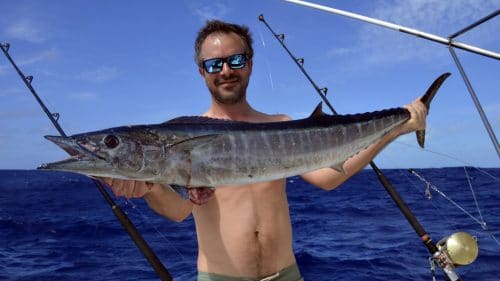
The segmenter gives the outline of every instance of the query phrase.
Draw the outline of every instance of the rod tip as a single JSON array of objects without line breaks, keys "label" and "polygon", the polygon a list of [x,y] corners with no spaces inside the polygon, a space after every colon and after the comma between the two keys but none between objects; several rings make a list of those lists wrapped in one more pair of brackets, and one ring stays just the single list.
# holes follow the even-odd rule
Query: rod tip
[{"label": "rod tip", "polygon": [[264,21],[264,15],[262,14],[260,14],[258,18],[260,21]]},{"label": "rod tip", "polygon": [[10,44],[8,43],[0,43],[0,45],[2,48],[3,49],[7,52],[9,50],[10,46]]}]

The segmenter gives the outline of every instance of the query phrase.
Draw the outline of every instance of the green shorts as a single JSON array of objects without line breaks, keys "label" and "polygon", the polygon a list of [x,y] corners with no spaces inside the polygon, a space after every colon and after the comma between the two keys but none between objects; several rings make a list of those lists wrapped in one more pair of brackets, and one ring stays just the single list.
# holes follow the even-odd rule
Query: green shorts
[{"label": "green shorts", "polygon": [[212,273],[200,272],[198,274],[197,281],[303,281],[298,266],[295,264],[285,268],[278,272],[267,277],[259,278],[254,278],[234,277],[226,276]]}]

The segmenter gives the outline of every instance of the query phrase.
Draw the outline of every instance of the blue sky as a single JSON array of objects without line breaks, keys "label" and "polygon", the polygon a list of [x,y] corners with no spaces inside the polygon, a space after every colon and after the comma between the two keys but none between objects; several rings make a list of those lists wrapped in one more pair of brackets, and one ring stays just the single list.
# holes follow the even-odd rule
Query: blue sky
[{"label": "blue sky", "polygon": [[[247,25],[252,31],[255,43],[254,69],[248,92],[249,101],[259,110],[269,113],[284,113],[296,118],[306,117],[319,101],[319,97],[272,35],[257,18],[262,12],[276,32],[285,34],[285,42],[296,56],[305,58],[306,69],[320,87],[329,87],[329,100],[339,113],[357,113],[404,105],[421,95],[438,75],[445,72],[453,73],[434,100],[428,122],[426,150],[419,150],[413,134],[401,137],[374,160],[382,167],[433,167],[471,165],[486,167],[500,167],[500,162],[450,54],[444,46],[362,22],[280,1],[207,0],[203,1],[99,1],[95,0],[77,1],[16,1],[0,0],[0,42],[11,44],[10,53],[26,75],[34,75],[33,85],[52,111],[60,113],[60,124],[68,134],[80,133],[119,125],[157,123],[182,115],[196,115],[205,111],[210,103],[209,95],[193,61],[193,42],[197,31],[207,19],[216,18]],[[57,133],[6,59],[2,54],[0,61],[0,169],[32,169],[43,163],[63,159],[66,154],[42,136]],[[319,3],[380,19],[446,37],[500,7],[500,0],[477,1],[473,0],[446,1],[436,0],[388,1],[351,1],[315,1]],[[500,127],[500,63],[495,60],[456,50],[497,134]],[[500,52],[500,16],[460,37],[458,41]]]}]

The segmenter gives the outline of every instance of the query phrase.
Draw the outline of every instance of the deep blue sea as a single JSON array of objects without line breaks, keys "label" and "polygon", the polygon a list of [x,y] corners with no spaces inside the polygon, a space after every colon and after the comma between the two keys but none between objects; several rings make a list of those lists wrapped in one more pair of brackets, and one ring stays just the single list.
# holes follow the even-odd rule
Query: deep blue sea
[{"label": "deep blue sea", "polygon": [[[111,210],[91,181],[86,177],[68,173],[33,171],[18,171],[2,170],[0,174],[0,280],[157,280],[156,275],[115,218]],[[294,231],[294,248],[299,266],[306,280],[432,280],[427,250],[391,200],[371,170],[364,170],[336,190],[328,192],[309,186],[299,178],[290,178],[287,187]],[[479,257],[474,264],[457,269],[463,280],[500,281],[500,246],[491,235],[500,240],[500,169],[483,169],[466,168],[482,214],[490,232],[434,191],[430,200],[425,195],[426,185],[405,170],[385,170],[386,173],[435,242],[457,231],[467,231],[477,238],[480,249]],[[130,217],[176,280],[195,280],[197,246],[192,217],[181,223],[170,222],[154,214],[142,200],[115,199]],[[464,167],[454,168],[416,170],[423,176],[475,217],[480,217],[474,202]],[[444,280],[439,272],[437,280]]]}]

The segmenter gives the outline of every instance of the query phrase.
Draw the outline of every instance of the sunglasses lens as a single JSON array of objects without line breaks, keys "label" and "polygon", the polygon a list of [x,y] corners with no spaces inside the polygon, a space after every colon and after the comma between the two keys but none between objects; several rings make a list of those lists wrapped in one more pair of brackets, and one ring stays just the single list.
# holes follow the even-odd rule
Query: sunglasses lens
[{"label": "sunglasses lens", "polygon": [[234,55],[227,58],[228,65],[233,69],[240,69],[244,67],[245,67],[246,61],[246,56],[242,54],[236,54],[238,55]]},{"label": "sunglasses lens", "polygon": [[205,69],[208,73],[214,73],[219,72],[222,70],[223,64],[224,63],[223,59],[217,58],[213,58],[215,59],[210,59],[203,61],[203,65]]}]

